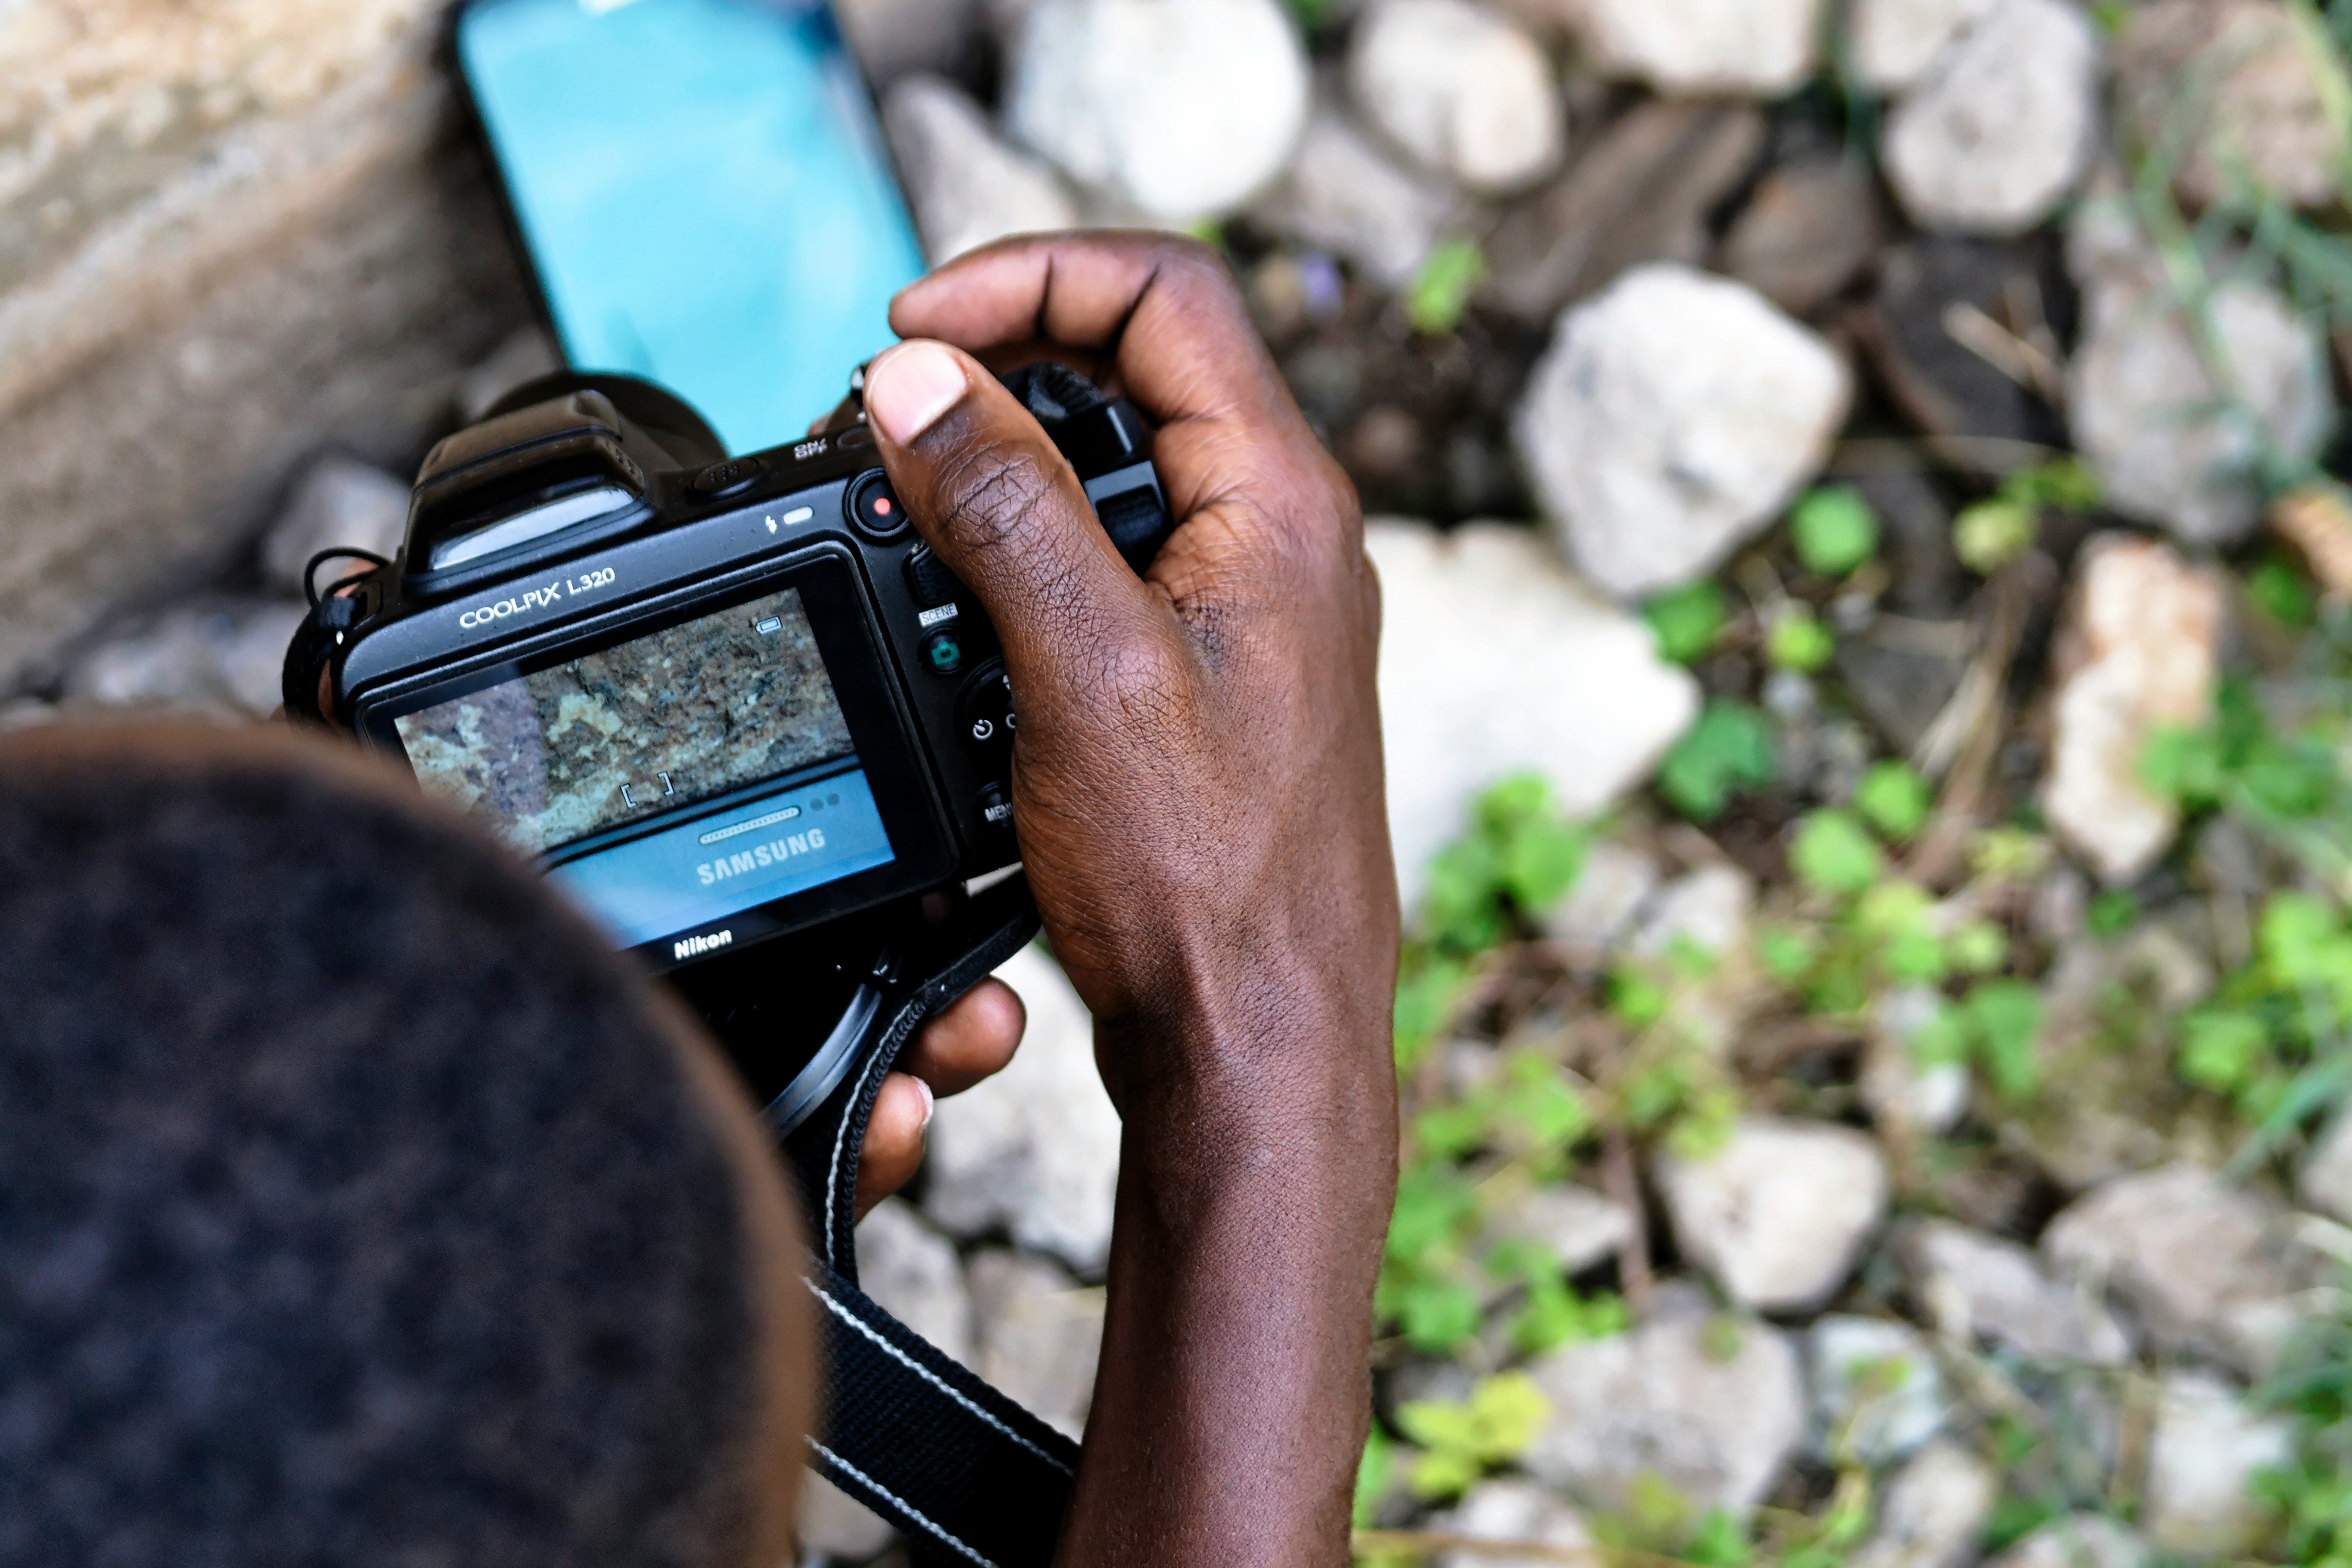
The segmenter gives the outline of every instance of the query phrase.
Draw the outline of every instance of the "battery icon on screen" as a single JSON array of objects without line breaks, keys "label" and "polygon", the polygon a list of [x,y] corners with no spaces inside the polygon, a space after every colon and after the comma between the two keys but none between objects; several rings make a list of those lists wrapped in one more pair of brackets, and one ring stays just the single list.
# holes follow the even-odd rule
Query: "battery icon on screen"
[{"label": "battery icon on screen", "polygon": [[762,636],[772,635],[781,630],[783,625],[782,616],[772,616],[756,622],[754,627],[756,633]]}]

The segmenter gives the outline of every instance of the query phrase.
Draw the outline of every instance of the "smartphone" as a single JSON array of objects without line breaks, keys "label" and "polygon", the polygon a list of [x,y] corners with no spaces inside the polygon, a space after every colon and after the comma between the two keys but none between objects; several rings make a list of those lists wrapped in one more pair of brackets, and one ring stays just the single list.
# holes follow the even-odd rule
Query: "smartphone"
[{"label": "smartphone", "polygon": [[824,0],[465,0],[454,17],[456,61],[557,341],[572,368],[633,374],[671,389],[704,415],[733,454],[769,447],[797,437],[842,398],[853,369],[895,340],[886,319],[890,297],[925,269],[919,240],[883,141],[871,95]]}]

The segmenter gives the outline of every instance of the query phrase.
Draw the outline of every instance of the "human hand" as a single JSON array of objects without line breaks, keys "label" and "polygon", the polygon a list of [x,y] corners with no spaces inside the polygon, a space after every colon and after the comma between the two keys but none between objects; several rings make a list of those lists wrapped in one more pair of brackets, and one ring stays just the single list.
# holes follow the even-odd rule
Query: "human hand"
[{"label": "human hand", "polygon": [[1015,1052],[1025,1026],[1025,1009],[1019,996],[1001,981],[989,978],[925,1024],[897,1070],[887,1074],[870,1114],[857,1172],[855,1212],[861,1220],[876,1205],[910,1182],[920,1164],[936,1099],[958,1094],[1006,1068]]}]

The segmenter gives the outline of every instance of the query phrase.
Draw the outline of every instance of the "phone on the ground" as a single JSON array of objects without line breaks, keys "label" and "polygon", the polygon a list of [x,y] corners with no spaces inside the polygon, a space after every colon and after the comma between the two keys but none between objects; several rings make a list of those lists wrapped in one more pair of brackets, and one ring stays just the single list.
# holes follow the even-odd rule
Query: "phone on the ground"
[{"label": "phone on the ground", "polygon": [[464,0],[454,19],[456,61],[557,342],[571,367],[649,379],[687,399],[734,454],[769,447],[798,436],[835,404],[851,370],[895,341],[886,320],[889,298],[924,271],[923,253],[885,146],[871,95],[824,0]]}]

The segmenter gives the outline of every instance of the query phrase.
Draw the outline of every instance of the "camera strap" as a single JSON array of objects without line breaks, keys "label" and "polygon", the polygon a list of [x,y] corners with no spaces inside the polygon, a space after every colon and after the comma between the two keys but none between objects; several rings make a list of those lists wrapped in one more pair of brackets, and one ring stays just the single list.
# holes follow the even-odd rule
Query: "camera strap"
[{"label": "camera strap", "polygon": [[967,901],[944,925],[918,931],[878,958],[817,1058],[823,1098],[813,1112],[788,1089],[768,1110],[801,1184],[813,1243],[805,1281],[814,1309],[825,1394],[824,1425],[809,1440],[812,1464],[833,1483],[897,1526],[923,1558],[983,1568],[1048,1568],[1076,1474],[1078,1447],[902,1324],[858,1288],[855,1237],[856,1173],[866,1126],[885,1078],[925,1023],[1034,938],[1040,921],[1024,877],[1017,875]]}]

